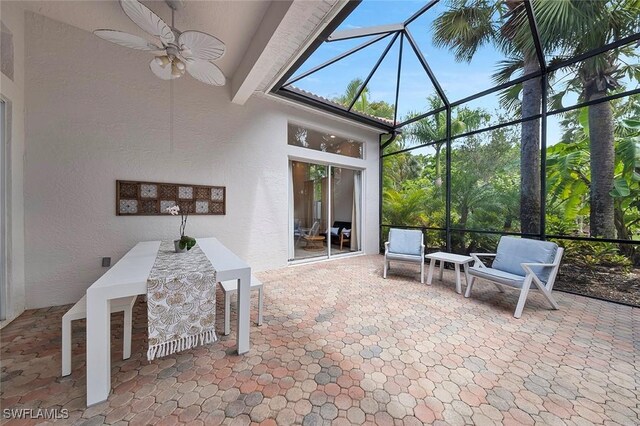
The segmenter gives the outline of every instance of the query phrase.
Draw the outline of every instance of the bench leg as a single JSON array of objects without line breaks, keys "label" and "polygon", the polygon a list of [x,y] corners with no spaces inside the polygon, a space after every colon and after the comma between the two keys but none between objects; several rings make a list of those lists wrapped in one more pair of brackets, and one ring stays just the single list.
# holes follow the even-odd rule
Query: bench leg
[{"label": "bench leg", "polygon": [[263,289],[261,286],[259,289],[258,314],[258,319],[257,324],[258,326],[262,325],[263,319]]},{"label": "bench leg", "polygon": [[123,340],[123,359],[129,359],[131,356],[132,331],[132,308],[130,307],[124,310]]},{"label": "bench leg", "polygon": [[230,332],[230,318],[231,302],[231,298],[229,293],[225,292],[224,297],[224,303],[225,307],[224,314],[224,335],[228,335]]},{"label": "bench leg", "polygon": [[71,320],[67,319],[63,317],[62,322],[62,376],[66,376],[71,374],[71,341],[72,333]]}]

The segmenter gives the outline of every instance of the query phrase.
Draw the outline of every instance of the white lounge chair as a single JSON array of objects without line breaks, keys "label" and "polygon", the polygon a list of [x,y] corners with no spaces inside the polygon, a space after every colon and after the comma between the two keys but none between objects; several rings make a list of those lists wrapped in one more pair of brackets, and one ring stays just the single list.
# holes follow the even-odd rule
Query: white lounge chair
[{"label": "white lounge chair", "polygon": [[390,261],[395,261],[419,263],[421,270],[421,283],[424,283],[424,265],[425,261],[424,254],[425,249],[423,233],[419,230],[395,229],[391,228],[389,234],[389,238],[385,245],[385,253],[383,278],[387,278],[387,273],[390,268]]},{"label": "white lounge chair", "polygon": [[[502,286],[520,289],[520,295],[514,315],[515,318],[520,318],[532,283],[535,289],[539,290],[552,306],[554,310],[559,308],[551,293],[559,268],[564,249],[559,247],[555,243],[529,239],[510,237],[501,237],[496,253],[471,253],[476,263],[468,270],[471,277],[465,293],[465,297],[470,297],[475,278],[481,278],[492,282],[502,292]],[[487,267],[479,257],[495,257],[492,267]]]}]

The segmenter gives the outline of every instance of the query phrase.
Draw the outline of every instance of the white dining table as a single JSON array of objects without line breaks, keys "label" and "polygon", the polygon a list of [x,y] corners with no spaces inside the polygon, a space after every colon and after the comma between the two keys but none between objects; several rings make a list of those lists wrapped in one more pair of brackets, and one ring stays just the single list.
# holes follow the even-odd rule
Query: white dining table
[{"label": "white dining table", "polygon": [[[87,343],[86,353],[87,405],[93,405],[106,400],[111,392],[111,382],[110,301],[117,298],[147,294],[147,279],[155,262],[160,245],[160,241],[139,242],[101,277],[87,289],[87,323],[86,327]],[[228,249],[215,238],[197,238],[197,243],[210,261],[216,272],[216,281],[238,280],[237,303],[237,352],[242,355],[250,350],[250,297],[251,269],[249,265]]]}]

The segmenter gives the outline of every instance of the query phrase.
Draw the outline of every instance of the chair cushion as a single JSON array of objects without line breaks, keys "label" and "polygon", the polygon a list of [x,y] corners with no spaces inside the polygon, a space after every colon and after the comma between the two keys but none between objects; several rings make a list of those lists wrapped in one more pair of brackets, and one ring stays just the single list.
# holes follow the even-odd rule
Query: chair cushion
[{"label": "chair cushion", "polygon": [[[555,243],[529,239],[502,236],[499,242],[495,259],[491,268],[517,275],[524,275],[525,272],[520,263],[553,263],[555,259],[558,247]],[[542,282],[546,283],[552,268],[546,267],[533,267],[532,270]]]},{"label": "chair cushion", "polygon": [[421,254],[421,247],[423,243],[423,233],[419,230],[396,229],[392,228],[389,233],[389,252],[391,253],[420,256]]},{"label": "chair cushion", "polygon": [[408,254],[402,254],[389,252],[385,257],[386,260],[406,261],[409,262],[421,262],[423,258],[420,254],[416,255]]},{"label": "chair cushion", "polygon": [[525,277],[521,275],[514,274],[493,268],[482,268],[473,266],[469,268],[469,274],[474,276],[514,287],[521,288],[524,281]]}]

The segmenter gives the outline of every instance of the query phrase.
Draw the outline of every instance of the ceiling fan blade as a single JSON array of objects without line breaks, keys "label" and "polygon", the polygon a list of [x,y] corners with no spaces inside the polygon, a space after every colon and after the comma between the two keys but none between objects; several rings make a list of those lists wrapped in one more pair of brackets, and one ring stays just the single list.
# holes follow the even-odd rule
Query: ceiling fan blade
[{"label": "ceiling fan blade", "polygon": [[139,2],[135,0],[120,0],[120,3],[123,10],[128,17],[143,30],[150,34],[160,38],[163,44],[166,45],[175,42],[175,36],[170,27],[159,17],[155,13]]},{"label": "ceiling fan blade", "polygon": [[194,78],[204,83],[216,86],[221,86],[225,85],[226,80],[224,75],[218,67],[210,62],[196,59],[187,59],[185,62],[187,72]]},{"label": "ceiling fan blade", "polygon": [[170,80],[180,77],[172,75],[172,69],[171,64],[167,64],[167,65],[163,67],[157,63],[155,58],[150,61],[149,66],[152,72],[159,78],[163,80]]},{"label": "ceiling fan blade", "polygon": [[186,31],[179,35],[178,43],[180,48],[182,49],[181,54],[185,57],[206,60],[216,60],[224,55],[226,48],[225,44],[214,36],[198,31]]},{"label": "ceiling fan blade", "polygon": [[106,29],[102,29],[93,31],[94,34],[99,37],[110,42],[129,48],[140,50],[157,52],[165,50],[164,49],[140,37],[128,33]]}]

